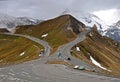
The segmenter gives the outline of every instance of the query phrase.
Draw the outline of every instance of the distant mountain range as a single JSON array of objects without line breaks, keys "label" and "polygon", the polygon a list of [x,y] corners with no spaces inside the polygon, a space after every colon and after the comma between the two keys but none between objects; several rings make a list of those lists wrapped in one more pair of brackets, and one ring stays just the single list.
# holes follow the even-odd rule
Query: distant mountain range
[{"label": "distant mountain range", "polygon": [[26,17],[14,17],[4,14],[0,14],[0,28],[2,29],[6,29],[11,32],[12,32],[15,27],[19,25],[34,25],[39,23],[40,21],[40,20]]},{"label": "distant mountain range", "polygon": [[72,15],[77,19],[83,23],[87,26],[89,27],[93,27],[94,23],[97,27],[97,29],[101,35],[109,37],[117,41],[120,41],[120,21],[119,21],[111,26],[109,26],[102,21],[101,19],[96,16],[92,14],[81,11],[77,11],[75,12],[74,10],[74,12],[67,10],[62,13],[64,14],[71,14]]},{"label": "distant mountain range", "polygon": [[[94,25],[94,23],[97,27],[97,29],[101,35],[110,37],[111,38],[117,41],[120,41],[120,21],[119,21],[115,24],[111,26],[106,25],[101,19],[96,16],[92,14],[81,11],[72,11],[74,12],[67,10],[66,10],[61,14],[64,15],[69,14],[71,15],[81,22],[85,24],[88,28],[92,28]],[[41,20],[31,18],[25,17],[14,17],[3,14],[0,14],[0,27],[1,29],[6,28],[8,31],[13,32],[14,32],[14,30],[16,26],[27,25],[33,25],[37,24],[41,22]]]},{"label": "distant mountain range", "polygon": [[88,27],[93,27],[95,23],[96,27],[97,25],[97,30],[103,35],[105,35],[106,30],[111,27],[109,27],[109,26],[104,23],[101,19],[96,16],[96,15],[85,12],[81,11],[72,11],[66,10],[68,11],[64,11],[63,14],[70,14],[75,17],[75,18],[83,23]]},{"label": "distant mountain range", "polygon": [[107,36],[117,41],[120,41],[120,21],[118,21],[118,22],[114,24],[107,30],[106,35]]}]

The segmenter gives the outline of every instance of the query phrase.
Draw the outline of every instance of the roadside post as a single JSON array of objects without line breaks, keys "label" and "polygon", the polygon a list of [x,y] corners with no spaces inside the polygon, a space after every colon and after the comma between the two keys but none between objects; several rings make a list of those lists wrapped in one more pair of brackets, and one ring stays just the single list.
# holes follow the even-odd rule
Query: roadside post
[{"label": "roadside post", "polygon": [[73,50],[70,50],[70,54],[72,55],[73,54]]},{"label": "roadside post", "polygon": [[60,51],[59,50],[58,57],[58,58],[62,57],[62,55]]}]

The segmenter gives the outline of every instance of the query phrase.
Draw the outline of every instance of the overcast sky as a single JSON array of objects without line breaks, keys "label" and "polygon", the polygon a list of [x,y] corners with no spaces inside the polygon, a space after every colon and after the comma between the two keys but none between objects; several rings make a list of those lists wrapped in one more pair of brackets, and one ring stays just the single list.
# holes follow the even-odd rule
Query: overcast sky
[{"label": "overcast sky", "polygon": [[[105,21],[106,21],[107,17],[105,19],[105,15],[108,16],[107,14],[109,14],[114,13],[111,15],[115,15],[115,17],[114,17],[110,15],[110,17],[111,17],[118,19],[118,17],[120,18],[118,13],[120,13],[119,8],[120,10],[120,0],[0,0],[0,13],[3,13],[14,16],[26,16],[36,18],[42,19],[47,18],[53,17],[61,14],[65,9],[69,9],[75,11],[84,10],[82,11],[91,12],[89,13],[95,12],[93,13],[99,16],[99,17]],[[104,12],[107,11],[109,12]]]}]

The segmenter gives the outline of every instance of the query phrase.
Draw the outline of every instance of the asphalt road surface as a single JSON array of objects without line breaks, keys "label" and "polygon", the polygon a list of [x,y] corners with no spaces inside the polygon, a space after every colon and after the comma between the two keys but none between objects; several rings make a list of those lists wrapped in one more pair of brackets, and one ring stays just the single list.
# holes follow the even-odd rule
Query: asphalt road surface
[{"label": "asphalt road surface", "polygon": [[0,82],[120,82],[120,79],[119,78],[115,78],[103,76],[97,75],[86,73],[76,70],[70,69],[67,67],[63,65],[55,65],[45,64],[41,63],[42,59],[40,60],[31,61],[23,64],[21,64],[17,65],[4,68],[1,68],[0,71]]},{"label": "asphalt road surface", "polygon": [[93,69],[97,71],[101,71],[101,70],[94,66],[88,64],[84,62],[79,59],[76,58],[72,56],[71,55],[70,50],[71,52],[71,48],[77,44],[82,41],[86,38],[86,34],[90,31],[87,31],[80,33],[75,40],[72,41],[58,48],[58,50],[50,57],[54,58],[58,58],[58,55],[60,53],[61,53],[61,57],[59,57],[59,59],[67,60],[67,58],[70,58],[72,60],[68,61],[70,64],[79,65],[86,66],[84,67],[90,70],[94,70]]}]

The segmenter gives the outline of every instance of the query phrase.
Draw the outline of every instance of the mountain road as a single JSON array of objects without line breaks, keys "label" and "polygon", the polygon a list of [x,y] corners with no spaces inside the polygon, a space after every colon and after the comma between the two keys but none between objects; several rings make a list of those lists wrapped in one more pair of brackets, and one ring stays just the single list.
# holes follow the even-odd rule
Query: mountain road
[{"label": "mountain road", "polygon": [[37,38],[29,36],[23,35],[15,34],[17,36],[22,36],[27,38],[38,43],[43,45],[45,48],[45,50],[46,56],[36,60],[31,61],[16,65],[13,65],[8,67],[0,68],[0,82],[120,82],[120,78],[109,77],[105,76],[98,75],[96,74],[86,73],[82,71],[72,69],[67,66],[55,64],[49,65],[51,64],[45,64],[45,61],[52,59],[54,59],[58,58],[58,53],[60,52],[62,55],[61,59],[66,60],[66,58],[70,57],[71,59],[71,61],[68,61],[72,64],[80,65],[84,65],[89,68],[92,69],[92,66],[86,63],[71,56],[70,51],[73,46],[82,41],[86,38],[86,33],[88,33],[88,30],[87,32],[83,32],[79,34],[77,38],[71,42],[61,46],[61,47],[57,48],[59,49],[53,54],[54,55],[48,56],[50,54],[50,50],[51,48],[47,42],[40,40]]}]

